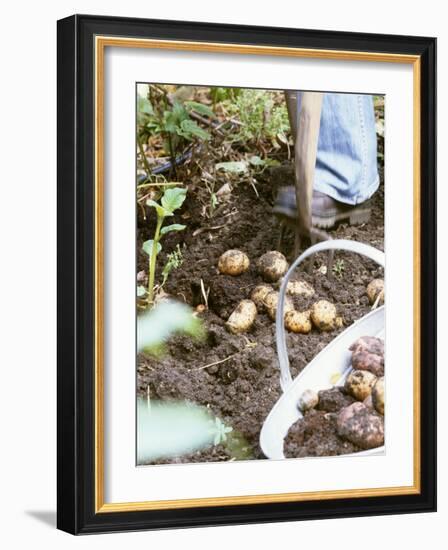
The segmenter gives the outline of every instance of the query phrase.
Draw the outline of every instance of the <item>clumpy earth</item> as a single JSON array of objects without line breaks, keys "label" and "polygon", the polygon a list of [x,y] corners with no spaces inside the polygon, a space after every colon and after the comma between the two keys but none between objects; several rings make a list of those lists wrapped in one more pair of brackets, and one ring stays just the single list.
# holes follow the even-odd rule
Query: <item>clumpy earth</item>
[{"label": "clumpy earth", "polygon": [[346,394],[342,388],[335,387],[331,389],[319,392],[319,403],[317,409],[312,409],[304,413],[303,418],[299,419],[290,429],[284,442],[284,453],[286,458],[293,458],[311,456],[332,456],[356,452],[363,450],[338,436],[336,422],[338,411],[356,401]]},{"label": "clumpy earth", "polygon": [[[280,396],[279,373],[275,345],[275,325],[265,313],[258,315],[252,329],[244,334],[232,335],[225,328],[225,322],[240,300],[249,298],[252,290],[263,281],[256,268],[256,260],[268,250],[278,250],[280,224],[271,211],[278,186],[293,183],[292,165],[286,164],[261,174],[253,186],[236,180],[216,182],[216,191],[226,184],[226,193],[219,196],[219,203],[211,216],[209,192],[199,183],[188,183],[187,199],[180,211],[169,222],[187,225],[185,231],[168,234],[163,242],[163,249],[158,258],[157,281],[161,280],[160,271],[167,258],[167,254],[179,245],[183,256],[183,264],[171,273],[163,289],[173,298],[195,307],[205,303],[200,281],[208,295],[208,309],[198,315],[203,319],[207,335],[202,342],[183,336],[176,336],[168,342],[166,354],[158,358],[143,353],[139,354],[137,364],[137,391],[139,395],[164,400],[188,400],[207,407],[226,424],[243,437],[250,447],[248,458],[264,458],[259,445],[259,434],[265,418]],[[298,270],[297,276],[313,285],[316,293],[312,299],[297,300],[295,306],[301,310],[320,298],[334,303],[346,327],[370,311],[365,287],[374,278],[383,278],[383,272],[375,263],[357,255],[337,251],[335,261],[340,268],[331,281],[323,272],[327,255],[314,255],[309,271]],[[320,410],[309,412],[303,425],[291,430],[286,446],[288,456],[328,455],[357,450],[349,443],[342,443],[335,435],[331,406],[328,411]],[[296,376],[324,347],[342,331],[345,327],[328,332],[319,332],[314,328],[310,334],[288,334],[287,339],[292,377]],[[328,233],[334,238],[353,239],[383,249],[384,220],[383,216],[384,194],[382,184],[374,199],[370,223],[355,227],[342,224]],[[240,249],[249,256],[251,263],[248,271],[236,277],[220,274],[217,268],[219,256],[228,249]],[[138,271],[147,271],[147,257],[141,250],[142,243],[154,234],[154,215],[148,208],[144,214],[140,208],[138,217],[137,250]],[[226,451],[213,447],[188,456],[164,461],[166,463],[227,460],[231,458]],[[290,262],[294,236],[288,234],[281,245]]]}]

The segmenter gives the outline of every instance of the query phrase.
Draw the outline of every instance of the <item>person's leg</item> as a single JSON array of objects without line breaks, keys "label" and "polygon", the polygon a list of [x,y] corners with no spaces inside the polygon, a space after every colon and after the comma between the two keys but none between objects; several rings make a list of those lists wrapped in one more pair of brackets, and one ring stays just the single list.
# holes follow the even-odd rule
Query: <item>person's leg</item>
[{"label": "person's leg", "polygon": [[379,185],[379,179],[377,167],[377,148],[373,99],[371,95],[325,93],[323,103],[316,165],[314,189],[340,202],[351,205],[357,205],[369,199],[377,189]]},{"label": "person's leg", "polygon": [[[354,224],[368,221],[370,214],[369,199],[377,189],[379,185],[377,165],[377,150],[373,98],[369,95],[347,94],[335,94],[325,93],[323,103],[314,184],[314,191],[312,208],[313,224],[319,227],[331,227],[338,221],[348,221]],[[297,219],[297,212],[294,187],[290,186],[280,189],[274,208],[274,212],[284,218]],[[287,106],[293,135],[297,136],[297,114],[300,110],[301,92],[287,92]]]}]

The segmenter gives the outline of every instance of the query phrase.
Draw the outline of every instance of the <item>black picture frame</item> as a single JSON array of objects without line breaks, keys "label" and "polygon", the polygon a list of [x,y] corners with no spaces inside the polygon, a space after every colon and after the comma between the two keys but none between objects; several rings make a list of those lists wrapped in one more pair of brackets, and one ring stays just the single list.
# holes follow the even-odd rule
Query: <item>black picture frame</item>
[{"label": "black picture frame", "polygon": [[[58,169],[58,390],[57,409],[58,460],[57,527],[72,534],[268,522],[423,512],[436,511],[436,501],[436,42],[435,38],[215,24],[78,15],[58,21]],[[240,505],[95,513],[95,478],[94,303],[95,216],[94,169],[94,40],[97,35],[285,47],[415,55],[420,57],[421,77],[421,135],[420,213],[421,221],[421,319],[421,386],[420,490],[418,494]]]}]

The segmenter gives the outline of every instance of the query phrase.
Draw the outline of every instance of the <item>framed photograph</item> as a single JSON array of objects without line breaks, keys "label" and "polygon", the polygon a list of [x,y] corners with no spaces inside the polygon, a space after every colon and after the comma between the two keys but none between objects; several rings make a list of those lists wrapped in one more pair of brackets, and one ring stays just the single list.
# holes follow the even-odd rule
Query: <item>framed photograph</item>
[{"label": "framed photograph", "polygon": [[436,40],[431,38],[74,15],[58,22],[58,528],[74,534],[435,511],[436,505],[436,176],[435,156]]}]

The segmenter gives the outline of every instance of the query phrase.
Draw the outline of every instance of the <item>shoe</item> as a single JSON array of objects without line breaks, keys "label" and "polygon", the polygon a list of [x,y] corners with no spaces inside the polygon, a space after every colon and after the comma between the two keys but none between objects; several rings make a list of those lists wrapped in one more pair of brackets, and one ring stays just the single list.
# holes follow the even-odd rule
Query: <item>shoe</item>
[{"label": "shoe", "polygon": [[[369,222],[371,213],[371,203],[370,199],[358,205],[350,205],[337,201],[325,194],[314,190],[312,200],[312,220],[313,226],[321,228],[332,228],[338,223],[343,222],[347,222],[351,225],[357,225]],[[297,218],[296,197],[294,186],[285,186],[280,188],[273,209],[273,213],[280,217],[285,218],[290,222],[294,222]]]}]

